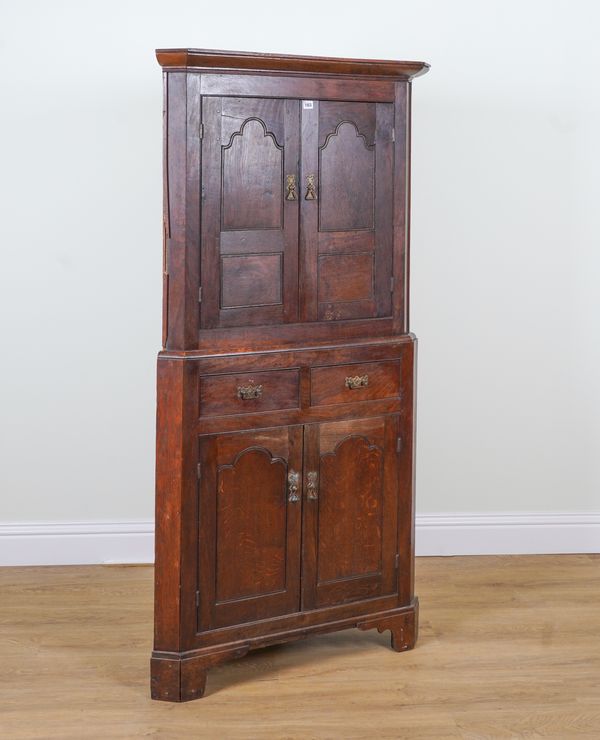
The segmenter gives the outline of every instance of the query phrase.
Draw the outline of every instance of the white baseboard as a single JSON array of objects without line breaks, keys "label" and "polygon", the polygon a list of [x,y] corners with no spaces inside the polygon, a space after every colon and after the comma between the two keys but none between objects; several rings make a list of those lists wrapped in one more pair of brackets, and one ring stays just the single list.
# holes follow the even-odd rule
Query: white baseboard
[{"label": "white baseboard", "polygon": [[80,522],[0,524],[0,566],[15,565],[63,565],[113,563],[152,563],[154,559],[154,521],[84,523]]},{"label": "white baseboard", "polygon": [[[600,513],[494,513],[490,514],[468,513],[454,514],[417,514],[416,523],[416,551],[419,556],[454,555],[581,553],[600,553]],[[17,565],[58,565],[112,563],[152,563],[154,555],[154,523],[150,521],[84,523],[78,522],[0,524],[0,566]]]},{"label": "white baseboard", "polygon": [[567,513],[556,512],[552,513],[498,513],[424,514],[416,516],[416,554],[423,556],[514,554],[600,553],[600,512]]}]

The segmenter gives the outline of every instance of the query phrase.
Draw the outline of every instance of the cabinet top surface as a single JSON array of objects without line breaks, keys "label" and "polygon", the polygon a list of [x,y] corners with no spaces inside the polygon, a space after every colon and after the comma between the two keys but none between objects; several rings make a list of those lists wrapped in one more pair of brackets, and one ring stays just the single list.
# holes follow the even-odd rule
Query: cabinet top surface
[{"label": "cabinet top surface", "polygon": [[159,64],[166,69],[200,69],[210,71],[262,72],[283,74],[328,75],[345,75],[355,77],[409,79],[425,73],[430,69],[426,62],[341,58],[288,55],[283,54],[180,48],[181,49],[157,49],[156,54]]}]

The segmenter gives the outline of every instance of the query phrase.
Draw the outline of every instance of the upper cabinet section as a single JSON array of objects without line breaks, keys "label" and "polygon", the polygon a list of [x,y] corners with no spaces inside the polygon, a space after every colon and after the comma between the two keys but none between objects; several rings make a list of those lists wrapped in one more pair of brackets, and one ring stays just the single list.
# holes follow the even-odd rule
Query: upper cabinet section
[{"label": "upper cabinet section", "polygon": [[256,98],[202,97],[203,138],[202,142],[201,265],[202,300],[200,311],[202,329],[382,317],[391,316],[392,271],[393,153],[393,104]]},{"label": "upper cabinet section", "polygon": [[156,53],[165,70],[164,346],[175,351],[210,346],[219,352],[392,335],[408,332],[407,301],[410,79],[428,69],[424,63],[318,58],[191,50],[162,50]]}]

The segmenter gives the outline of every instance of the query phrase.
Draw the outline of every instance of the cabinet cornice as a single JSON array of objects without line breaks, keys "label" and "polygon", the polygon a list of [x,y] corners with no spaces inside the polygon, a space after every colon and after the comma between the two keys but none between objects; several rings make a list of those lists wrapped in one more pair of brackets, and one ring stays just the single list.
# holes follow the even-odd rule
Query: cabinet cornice
[{"label": "cabinet cornice", "polygon": [[426,73],[431,68],[429,64],[419,61],[407,61],[291,55],[271,53],[254,53],[242,51],[231,51],[178,48],[180,49],[156,49],[158,63],[166,70],[180,69],[203,70],[214,72],[232,71],[239,74],[240,72],[315,75],[344,75],[353,77],[384,78],[407,80]]}]

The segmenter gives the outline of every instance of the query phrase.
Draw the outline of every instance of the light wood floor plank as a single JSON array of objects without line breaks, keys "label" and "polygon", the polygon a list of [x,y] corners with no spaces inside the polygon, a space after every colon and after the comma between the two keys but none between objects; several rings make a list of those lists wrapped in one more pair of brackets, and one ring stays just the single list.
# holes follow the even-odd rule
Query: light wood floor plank
[{"label": "light wood floor plank", "polygon": [[0,569],[0,738],[211,738],[284,739],[359,738],[462,739],[507,738],[600,739],[600,556],[588,555],[431,558],[417,560],[417,589],[421,602],[421,631],[416,650],[398,655],[389,649],[389,633],[348,631],[265,649],[210,671],[205,699],[180,705],[150,701],[148,694],[148,668],[152,629],[152,568],[144,566],[91,566]]}]

